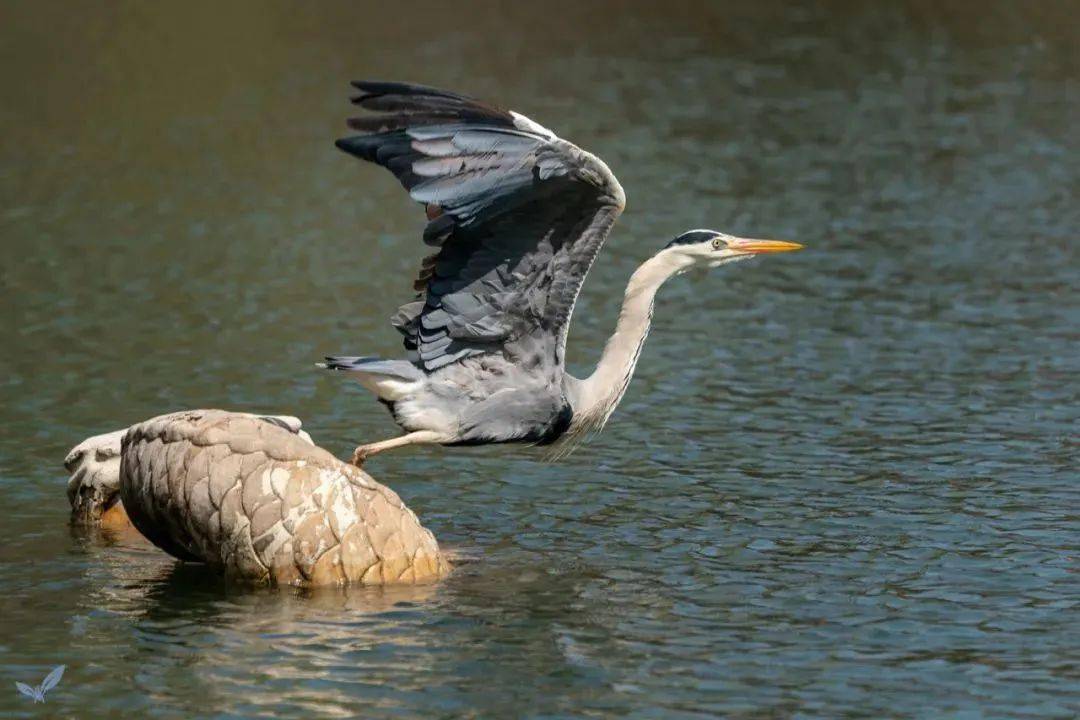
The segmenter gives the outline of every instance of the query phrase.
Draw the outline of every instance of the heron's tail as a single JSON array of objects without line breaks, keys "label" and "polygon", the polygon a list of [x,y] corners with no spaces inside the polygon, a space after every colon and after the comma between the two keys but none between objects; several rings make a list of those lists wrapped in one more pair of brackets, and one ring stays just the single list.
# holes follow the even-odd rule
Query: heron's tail
[{"label": "heron's tail", "polygon": [[403,360],[389,360],[368,356],[327,356],[324,363],[317,363],[317,366],[327,369],[369,375],[375,375],[389,377],[409,381],[419,380],[423,378],[423,374],[411,363]]},{"label": "heron's tail", "polygon": [[328,356],[325,363],[317,364],[327,369],[347,372],[381,400],[392,403],[409,396],[421,386],[424,374],[409,362],[402,360],[386,360],[374,357],[360,357]]}]

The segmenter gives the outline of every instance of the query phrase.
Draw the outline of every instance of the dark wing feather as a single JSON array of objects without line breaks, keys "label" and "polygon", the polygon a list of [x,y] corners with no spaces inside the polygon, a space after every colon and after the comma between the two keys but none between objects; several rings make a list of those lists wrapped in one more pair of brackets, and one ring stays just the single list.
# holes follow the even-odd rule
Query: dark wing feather
[{"label": "dark wing feather", "polygon": [[414,360],[428,372],[471,355],[502,350],[519,361],[561,364],[567,325],[584,277],[624,203],[623,191],[604,163],[526,118],[453,93],[417,85],[383,82],[356,82],[361,94],[352,101],[372,114],[348,121],[361,134],[337,141],[338,148],[391,170],[415,201],[425,204],[429,221],[423,232],[424,242],[438,250],[423,261],[414,289],[421,292],[421,300],[402,306],[393,320]]}]

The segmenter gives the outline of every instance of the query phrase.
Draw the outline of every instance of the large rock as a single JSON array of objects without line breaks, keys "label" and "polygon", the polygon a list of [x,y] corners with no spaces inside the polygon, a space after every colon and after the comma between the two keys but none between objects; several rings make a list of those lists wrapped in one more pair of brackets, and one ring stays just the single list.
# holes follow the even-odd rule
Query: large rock
[{"label": "large rock", "polygon": [[203,562],[231,579],[258,583],[300,585],[411,583],[434,580],[450,569],[434,538],[393,491],[311,443],[295,418],[277,418],[213,410],[195,410],[160,416],[115,433],[89,439],[71,451],[67,463],[73,475],[68,487],[75,521],[106,517],[119,500],[134,526],[154,544],[182,560]]}]

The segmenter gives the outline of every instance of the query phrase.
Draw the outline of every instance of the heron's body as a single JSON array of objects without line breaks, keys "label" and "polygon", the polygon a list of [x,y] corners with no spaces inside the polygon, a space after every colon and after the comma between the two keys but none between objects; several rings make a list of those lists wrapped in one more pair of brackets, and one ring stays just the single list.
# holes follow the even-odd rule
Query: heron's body
[{"label": "heron's body", "polygon": [[448,438],[447,444],[477,444],[520,441],[546,444],[558,439],[568,428],[572,415],[572,407],[561,385],[556,368],[538,368],[539,373],[517,366],[512,360],[498,356],[479,356],[445,367],[412,382],[389,386],[383,381],[368,379],[366,384],[385,402],[399,425],[409,432],[432,431]]},{"label": "heron's body", "polygon": [[799,247],[792,243],[742,240],[711,231],[686,232],[638,268],[628,284],[618,324],[592,376],[579,380],[565,373],[565,348],[569,322],[582,282],[626,202],[621,186],[604,162],[521,115],[484,105],[470,98],[421,86],[396,83],[355,82],[362,94],[353,101],[373,113],[349,122],[361,134],[338,141],[340,149],[389,169],[427,212],[424,242],[436,250],[425,258],[413,287],[418,294],[391,321],[404,337],[407,360],[385,360],[369,357],[329,357],[326,367],[351,373],[389,407],[404,436],[358,448],[355,460],[397,446],[420,442],[450,445],[510,442],[548,443],[601,428],[625,392],[649,329],[656,292],[667,279],[698,264],[714,266],[759,253]]}]

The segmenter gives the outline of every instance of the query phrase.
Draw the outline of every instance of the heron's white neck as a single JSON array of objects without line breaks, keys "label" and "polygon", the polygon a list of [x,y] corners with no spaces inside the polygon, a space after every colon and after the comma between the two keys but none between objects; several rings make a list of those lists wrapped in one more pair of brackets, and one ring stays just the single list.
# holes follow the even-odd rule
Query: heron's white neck
[{"label": "heron's white neck", "polygon": [[631,277],[626,288],[623,303],[614,334],[608,340],[594,372],[588,377],[578,382],[572,404],[574,413],[572,428],[582,432],[594,431],[602,428],[622,398],[628,386],[650,328],[655,297],[659,288],[669,278],[689,268],[694,263],[691,258],[680,252],[665,249],[642,264]]}]

